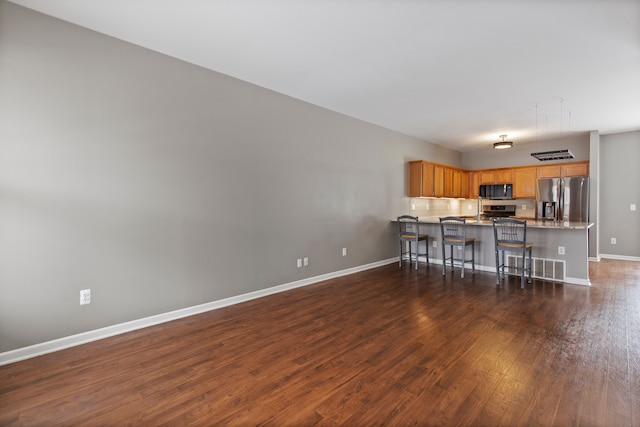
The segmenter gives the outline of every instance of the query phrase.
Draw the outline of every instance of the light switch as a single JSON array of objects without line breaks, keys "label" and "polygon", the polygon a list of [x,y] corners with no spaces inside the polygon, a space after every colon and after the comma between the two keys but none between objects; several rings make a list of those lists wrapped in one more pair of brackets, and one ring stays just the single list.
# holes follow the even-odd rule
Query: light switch
[{"label": "light switch", "polygon": [[636,204],[630,204],[630,211],[636,211]]}]

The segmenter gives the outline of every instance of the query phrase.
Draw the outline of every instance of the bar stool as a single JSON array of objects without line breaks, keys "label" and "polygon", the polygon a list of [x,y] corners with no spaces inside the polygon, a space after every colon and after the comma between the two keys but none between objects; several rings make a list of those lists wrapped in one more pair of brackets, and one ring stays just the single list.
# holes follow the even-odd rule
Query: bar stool
[{"label": "bar stool", "polygon": [[[495,246],[496,268],[496,285],[500,284],[500,271],[502,271],[502,278],[504,279],[505,275],[504,271],[505,267],[514,269],[516,272],[521,271],[521,288],[524,289],[525,272],[528,271],[528,283],[531,283],[532,263],[532,250],[533,244],[526,241],[527,225],[526,221],[507,218],[498,219],[494,217],[493,223]],[[505,252],[514,252],[522,254],[521,264],[516,262],[516,266],[505,266]],[[528,252],[528,267],[525,261]],[[502,255],[501,263],[499,257],[500,252]]]},{"label": "bar stool", "polygon": [[[475,273],[475,238],[470,238],[466,236],[466,219],[457,217],[440,217],[440,223],[442,242],[443,275],[446,275],[446,261],[450,259],[452,271],[454,267],[454,261],[460,262],[461,270],[461,278],[464,278],[465,263],[472,262],[472,272]],[[454,247],[462,247],[462,254],[461,258],[455,258],[454,253]],[[471,245],[471,259],[466,259],[466,247]],[[451,255],[448,259],[446,256],[446,246],[450,246],[450,251]]]},{"label": "bar stool", "polygon": [[[418,255],[426,255],[427,268],[429,261],[428,234],[419,234],[419,226],[418,217],[414,217],[409,215],[404,215],[397,218],[398,226],[398,236],[400,249],[399,256],[399,267],[402,267],[402,259],[404,254],[409,254],[409,263],[412,259],[412,243],[415,243],[416,260],[415,269],[418,269]],[[426,252],[423,254],[419,254],[419,247],[418,245],[420,241],[426,241]],[[403,251],[403,242],[409,242],[409,252]]]}]

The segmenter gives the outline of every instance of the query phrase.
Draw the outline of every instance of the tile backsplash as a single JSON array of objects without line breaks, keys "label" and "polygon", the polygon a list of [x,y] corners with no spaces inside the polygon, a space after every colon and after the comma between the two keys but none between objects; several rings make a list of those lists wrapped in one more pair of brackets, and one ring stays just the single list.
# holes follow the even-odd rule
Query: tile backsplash
[{"label": "tile backsplash", "polygon": [[[409,214],[414,216],[425,217],[458,216],[473,216],[477,215],[478,203],[477,199],[457,199],[435,198],[409,198]],[[516,200],[482,200],[482,206],[491,205],[516,205],[516,217],[535,218],[535,214],[536,204],[535,199],[518,199]]]}]

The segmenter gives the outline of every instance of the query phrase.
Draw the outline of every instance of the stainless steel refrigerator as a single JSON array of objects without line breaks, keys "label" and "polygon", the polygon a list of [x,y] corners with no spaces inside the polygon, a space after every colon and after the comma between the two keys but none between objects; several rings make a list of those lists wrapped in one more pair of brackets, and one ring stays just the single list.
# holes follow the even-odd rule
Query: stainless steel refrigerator
[{"label": "stainless steel refrigerator", "polygon": [[550,178],[540,178],[537,182],[537,218],[549,220],[562,221],[589,222],[589,177],[582,177]]}]

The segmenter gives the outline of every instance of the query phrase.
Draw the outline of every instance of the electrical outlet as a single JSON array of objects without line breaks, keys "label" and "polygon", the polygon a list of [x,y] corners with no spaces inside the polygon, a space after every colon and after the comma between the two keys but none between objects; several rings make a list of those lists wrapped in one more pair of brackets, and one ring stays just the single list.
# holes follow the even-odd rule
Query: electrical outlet
[{"label": "electrical outlet", "polygon": [[90,289],[80,290],[80,305],[84,305],[92,303],[91,302],[91,291]]},{"label": "electrical outlet", "polygon": [[428,204],[426,204],[426,210],[429,210],[430,209],[430,205]]},{"label": "electrical outlet", "polygon": [[558,255],[565,255],[565,247],[563,246],[558,246]]},{"label": "electrical outlet", "polygon": [[416,210],[416,206],[415,204],[411,204],[411,210],[414,211]]},{"label": "electrical outlet", "polygon": [[308,257],[304,257],[303,262],[304,266],[308,266],[309,264],[309,259]]},{"label": "electrical outlet", "polygon": [[521,209],[524,210],[528,209],[527,208],[527,206],[528,205],[525,204],[521,205]]},{"label": "electrical outlet", "polygon": [[437,242],[438,241],[434,240],[432,242],[432,247],[435,247],[433,248],[437,247]]},{"label": "electrical outlet", "polygon": [[302,259],[297,259],[297,268],[301,268],[302,266]]},{"label": "electrical outlet", "polygon": [[636,211],[636,204],[630,204],[630,211]]},{"label": "electrical outlet", "polygon": [[347,256],[347,248],[345,247],[343,248],[342,249],[342,256]]},{"label": "electrical outlet", "polygon": [[614,237],[612,237],[611,240],[611,244],[613,245],[617,244],[616,238]]}]

